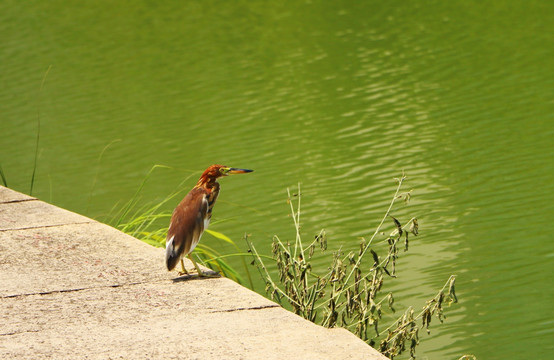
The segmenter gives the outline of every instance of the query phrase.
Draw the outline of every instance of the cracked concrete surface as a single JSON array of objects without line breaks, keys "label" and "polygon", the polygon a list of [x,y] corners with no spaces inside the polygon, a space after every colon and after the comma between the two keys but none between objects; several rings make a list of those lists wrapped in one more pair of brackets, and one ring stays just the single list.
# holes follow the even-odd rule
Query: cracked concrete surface
[{"label": "cracked concrete surface", "polygon": [[273,302],[225,278],[178,278],[164,269],[164,249],[155,248],[106,225],[0,186],[0,359],[48,358],[89,359],[158,359],[280,359],[290,357],[301,359],[387,359],[344,329],[326,329],[311,323],[285,310]]}]

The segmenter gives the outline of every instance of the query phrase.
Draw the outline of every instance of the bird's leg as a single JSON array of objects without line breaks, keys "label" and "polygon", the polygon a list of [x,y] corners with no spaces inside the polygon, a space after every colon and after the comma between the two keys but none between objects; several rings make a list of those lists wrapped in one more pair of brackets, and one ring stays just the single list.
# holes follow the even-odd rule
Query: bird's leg
[{"label": "bird's leg", "polygon": [[192,255],[191,254],[187,255],[194,265],[197,271],[199,277],[220,277],[219,274],[207,274],[201,271],[200,267],[198,265],[192,257]]},{"label": "bird's leg", "polygon": [[178,272],[179,276],[185,275],[189,275],[189,274],[185,267],[183,259],[181,258],[180,262],[181,262],[182,271]]}]

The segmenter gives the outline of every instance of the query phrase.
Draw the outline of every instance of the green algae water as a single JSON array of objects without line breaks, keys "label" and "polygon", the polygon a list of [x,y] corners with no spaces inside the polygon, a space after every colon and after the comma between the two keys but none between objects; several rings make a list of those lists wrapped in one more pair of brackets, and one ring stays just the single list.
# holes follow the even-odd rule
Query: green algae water
[{"label": "green algae water", "polygon": [[[29,193],[39,118],[40,137],[33,195],[59,206],[100,219],[107,219],[113,207],[130,199],[154,164],[169,166],[155,169],[142,191],[142,201],[160,201],[180,185],[190,189],[200,174],[212,162],[256,170],[252,174],[221,179],[222,189],[210,228],[224,233],[241,245],[242,234],[249,233],[258,250],[270,253],[271,236],[294,237],[294,229],[286,199],[286,189],[302,188],[302,232],[309,238],[325,227],[331,251],[357,249],[360,238],[372,235],[394,192],[394,178],[406,172],[408,189],[414,189],[410,206],[399,206],[393,214],[403,221],[418,216],[421,235],[410,240],[410,250],[398,259],[398,279],[391,283],[399,312],[409,305],[420,307],[440,289],[450,274],[456,274],[459,303],[448,310],[445,324],[432,323],[431,335],[421,334],[418,359],[455,359],[468,352],[482,359],[547,359],[554,350],[553,283],[554,248],[552,237],[553,201],[554,71],[552,30],[554,3],[545,1],[346,1],[336,2],[314,1],[191,1],[187,2],[105,1],[5,1],[0,2],[0,164],[10,188]],[[228,252],[236,251],[207,236],[202,241]],[[315,270],[326,271],[328,256],[314,261]],[[51,66],[41,91],[41,81]]]}]

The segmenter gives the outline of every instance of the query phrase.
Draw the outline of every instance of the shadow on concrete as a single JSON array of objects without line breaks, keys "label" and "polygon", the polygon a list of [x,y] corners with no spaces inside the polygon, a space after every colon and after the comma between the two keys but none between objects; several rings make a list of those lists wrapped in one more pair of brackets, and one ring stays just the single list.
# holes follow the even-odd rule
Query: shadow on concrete
[{"label": "shadow on concrete", "polygon": [[205,275],[206,274],[210,276],[199,276],[196,274],[187,274],[179,276],[175,278],[171,279],[174,283],[189,281],[200,280],[207,280],[221,278],[222,276],[218,273],[214,271],[206,271],[204,270]]}]

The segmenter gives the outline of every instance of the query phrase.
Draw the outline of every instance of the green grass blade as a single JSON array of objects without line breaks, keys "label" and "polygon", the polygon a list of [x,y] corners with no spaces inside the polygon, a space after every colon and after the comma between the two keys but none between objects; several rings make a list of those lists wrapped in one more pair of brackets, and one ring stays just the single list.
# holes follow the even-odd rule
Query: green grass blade
[{"label": "green grass blade", "polygon": [[52,65],[50,65],[44,75],[41,84],[37,98],[37,133],[35,146],[35,150],[33,170],[31,178],[30,189],[29,195],[32,195],[35,179],[36,170],[37,166],[39,149],[40,131],[40,99],[42,91],[46,78],[48,74],[51,69]]},{"label": "green grass blade", "polygon": [[0,176],[2,179],[3,185],[6,187],[8,187],[7,180],[2,168],[1,164],[0,167]]}]

